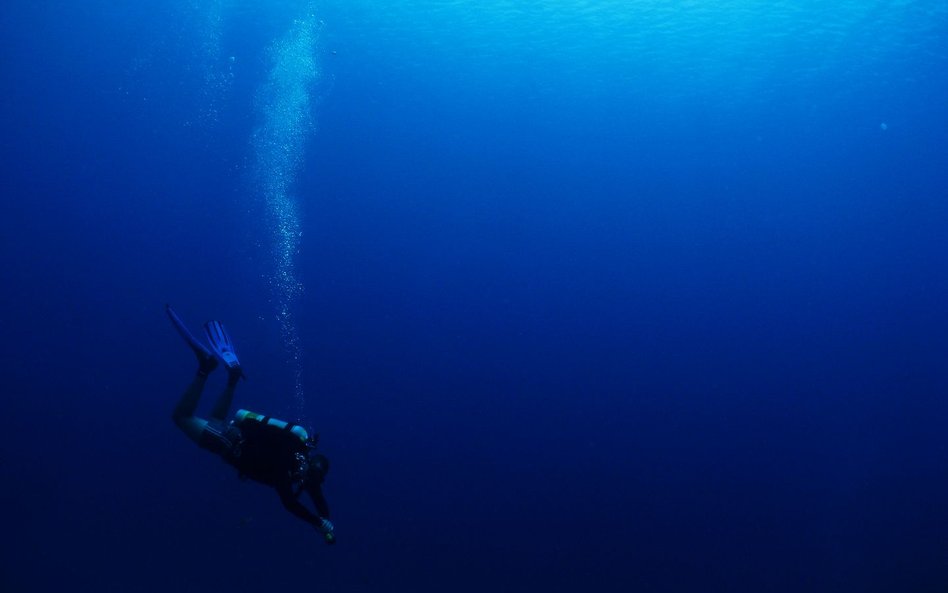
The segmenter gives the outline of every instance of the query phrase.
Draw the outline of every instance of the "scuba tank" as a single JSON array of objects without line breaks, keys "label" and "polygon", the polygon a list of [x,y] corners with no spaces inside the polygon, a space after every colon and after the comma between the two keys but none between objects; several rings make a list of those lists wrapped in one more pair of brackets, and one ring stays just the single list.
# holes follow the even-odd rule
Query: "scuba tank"
[{"label": "scuba tank", "polygon": [[253,423],[262,424],[284,430],[299,438],[302,444],[310,444],[310,439],[308,433],[303,427],[277,419],[246,410],[240,408],[235,415],[235,424],[239,427],[244,424]]}]

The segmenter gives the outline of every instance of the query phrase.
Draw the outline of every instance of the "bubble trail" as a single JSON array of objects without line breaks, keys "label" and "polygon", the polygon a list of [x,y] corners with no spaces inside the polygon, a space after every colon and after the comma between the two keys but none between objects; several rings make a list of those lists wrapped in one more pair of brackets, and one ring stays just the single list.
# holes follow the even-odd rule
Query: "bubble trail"
[{"label": "bubble trail", "polygon": [[311,10],[305,18],[296,20],[287,34],[271,46],[272,68],[257,97],[259,121],[253,135],[253,146],[256,158],[256,176],[258,188],[267,209],[273,240],[274,271],[270,278],[270,287],[286,351],[294,367],[296,412],[302,417],[305,402],[302,378],[302,347],[294,315],[294,307],[303,289],[297,274],[295,263],[302,233],[297,198],[293,193],[293,184],[302,166],[306,142],[313,129],[311,110],[311,92],[319,74],[316,56],[318,23]]},{"label": "bubble trail", "polygon": [[223,37],[225,14],[232,12],[232,0],[194,0],[182,18],[198,33],[199,37],[192,66],[200,78],[200,94],[203,101],[198,122],[208,129],[220,123],[221,112],[225,99],[231,88],[234,76],[232,57],[223,55]]}]

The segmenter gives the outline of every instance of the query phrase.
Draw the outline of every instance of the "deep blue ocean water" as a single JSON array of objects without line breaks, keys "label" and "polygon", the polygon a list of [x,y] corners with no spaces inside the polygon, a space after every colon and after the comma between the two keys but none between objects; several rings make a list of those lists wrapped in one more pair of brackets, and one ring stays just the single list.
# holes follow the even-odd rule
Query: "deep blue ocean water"
[{"label": "deep blue ocean water", "polygon": [[[0,591],[52,591],[655,592],[948,591],[948,53],[948,5],[934,1],[774,1],[540,0],[460,2],[164,0],[147,3],[50,1],[0,5],[0,361],[4,426],[0,434],[0,498],[5,512],[0,563]],[[340,542],[333,548],[282,509],[273,491],[249,482],[178,433],[169,416],[195,365],[163,314],[168,301],[195,327],[211,317],[227,322],[248,375],[234,405],[298,421],[316,430],[333,467],[325,486]]]}]

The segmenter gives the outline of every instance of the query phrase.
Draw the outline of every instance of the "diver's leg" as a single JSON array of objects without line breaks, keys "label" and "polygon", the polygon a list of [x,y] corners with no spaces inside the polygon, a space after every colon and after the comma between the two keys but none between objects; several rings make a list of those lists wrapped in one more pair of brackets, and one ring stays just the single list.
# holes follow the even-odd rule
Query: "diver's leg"
[{"label": "diver's leg", "polygon": [[[182,396],[174,410],[172,416],[175,423],[188,437],[202,448],[221,456],[229,462],[233,457],[236,444],[234,436],[223,421],[213,418],[209,421],[194,415],[198,401],[205,385],[207,378],[206,373],[199,372]],[[238,375],[233,377],[228,381],[228,385],[221,397],[228,406],[233,394],[235,384],[240,379]],[[215,408],[222,405],[220,400]]]},{"label": "diver's leg", "polygon": [[201,440],[201,435],[207,425],[207,421],[194,415],[207,379],[207,373],[200,370],[180,398],[172,413],[172,418],[176,425],[193,441],[200,444]]},{"label": "diver's leg", "polygon": [[228,376],[228,380],[224,389],[218,397],[211,412],[210,417],[213,420],[224,421],[227,415],[232,402],[236,386],[242,375],[239,367],[230,369]]}]

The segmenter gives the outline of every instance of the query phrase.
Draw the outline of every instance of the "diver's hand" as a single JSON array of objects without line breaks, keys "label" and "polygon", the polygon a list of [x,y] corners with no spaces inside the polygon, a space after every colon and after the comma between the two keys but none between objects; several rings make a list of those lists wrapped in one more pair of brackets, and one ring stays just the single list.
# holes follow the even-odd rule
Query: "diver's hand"
[{"label": "diver's hand", "polygon": [[321,523],[318,528],[320,529],[327,544],[335,544],[334,526],[330,520],[326,519],[321,519]]}]

